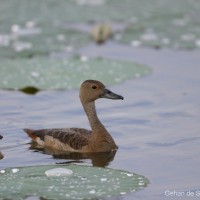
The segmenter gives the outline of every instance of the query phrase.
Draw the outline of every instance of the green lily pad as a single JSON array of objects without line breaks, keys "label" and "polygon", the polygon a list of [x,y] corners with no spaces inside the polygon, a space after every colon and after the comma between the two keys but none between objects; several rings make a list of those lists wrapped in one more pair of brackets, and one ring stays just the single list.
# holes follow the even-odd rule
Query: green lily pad
[{"label": "green lily pad", "polygon": [[[19,26],[21,25],[12,25],[11,29],[15,29],[3,36],[2,37],[2,42],[6,43],[3,45],[0,44],[0,57],[14,58],[18,57],[25,58],[31,58],[37,56],[47,56],[52,53],[57,52],[72,52],[76,48],[84,45],[90,42],[90,35],[77,31],[73,30],[69,30],[62,27],[61,24],[55,24],[48,22],[44,24],[42,23],[37,24],[33,21],[29,21],[26,25]],[[32,24],[30,28],[27,24],[31,24]],[[1,37],[1,32],[0,35]]]},{"label": "green lily pad", "polygon": [[196,0],[189,1],[175,0],[147,0],[101,0],[97,1],[87,0],[84,1],[80,0],[47,0],[35,0],[30,2],[26,0],[9,0],[1,2],[0,13],[0,56],[15,57],[32,57],[36,55],[45,55],[57,51],[70,50],[88,43],[91,41],[87,33],[75,31],[69,29],[66,24],[73,23],[85,24],[91,22],[110,22],[112,27],[112,22],[123,24],[127,24],[128,28],[125,32],[114,35],[120,41],[130,43],[134,46],[143,46],[177,48],[200,48],[200,11],[200,1]]},{"label": "green lily pad", "polygon": [[[176,0],[169,1],[165,0],[152,0],[148,1],[148,4],[145,0],[132,1],[132,5],[135,4],[135,6],[130,6],[131,10],[133,7],[133,15],[126,30],[117,38],[121,41],[128,43],[134,46],[145,46],[158,48],[163,47],[179,49],[189,49],[200,48],[200,21],[199,19],[200,15],[199,11],[200,7],[200,1],[192,1],[192,3],[188,1]],[[127,5],[130,5],[131,1],[132,0],[128,0]]]},{"label": "green lily pad", "polygon": [[66,166],[59,166],[60,167],[71,170],[73,171],[73,175],[69,176],[49,177],[45,176],[45,171],[58,167],[58,165],[43,166],[25,167],[12,169],[10,168],[0,171],[0,194],[1,198],[10,199],[19,199],[24,198],[30,196],[36,196],[51,199],[92,199],[123,195],[128,193],[133,192],[146,187],[149,182],[148,179],[143,176],[125,171],[117,170],[106,168],[102,168],[83,166],[70,165]]},{"label": "green lily pad", "polygon": [[128,43],[131,45],[136,47],[141,46],[146,46],[150,47],[161,48],[166,47],[164,48],[183,49],[189,49],[200,48],[200,25],[199,20],[197,23],[197,19],[188,19],[183,16],[181,16],[169,12],[168,14],[160,15],[154,16],[156,15],[151,15],[146,19],[129,25],[125,31],[121,35],[119,40],[122,42]]},{"label": "green lily pad", "polygon": [[0,88],[7,89],[23,89],[24,87],[31,86],[41,90],[54,89],[65,89],[78,88],[83,81],[89,79],[95,79],[99,80],[108,85],[121,82],[127,79],[144,76],[152,71],[148,67],[141,65],[129,62],[121,61],[116,61],[100,58],[96,58],[91,59],[86,57],[82,57],[74,56],[76,57],[58,59],[54,58],[45,58],[39,57],[31,59],[22,59],[6,60],[2,59],[0,63]]}]

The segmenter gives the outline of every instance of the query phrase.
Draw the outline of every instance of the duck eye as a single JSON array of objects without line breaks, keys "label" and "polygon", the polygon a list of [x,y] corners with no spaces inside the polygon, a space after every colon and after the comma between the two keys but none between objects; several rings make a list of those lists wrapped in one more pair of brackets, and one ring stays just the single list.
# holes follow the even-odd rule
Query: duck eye
[{"label": "duck eye", "polygon": [[96,89],[97,87],[98,86],[94,85],[93,84],[92,89]]}]

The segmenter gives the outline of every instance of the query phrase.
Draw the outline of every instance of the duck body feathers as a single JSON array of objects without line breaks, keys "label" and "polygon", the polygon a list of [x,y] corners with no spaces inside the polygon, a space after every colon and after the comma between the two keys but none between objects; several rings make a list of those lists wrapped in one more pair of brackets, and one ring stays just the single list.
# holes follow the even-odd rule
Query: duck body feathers
[{"label": "duck body feathers", "polygon": [[80,151],[82,152],[88,144],[89,142],[89,138],[92,132],[86,129],[78,128],[64,128],[62,129],[42,129],[38,130],[24,129],[24,130],[32,139],[32,140],[36,142],[40,145],[45,147],[46,146],[51,147],[58,150],[71,151],[79,152]]},{"label": "duck body feathers", "polygon": [[109,133],[105,134],[99,133],[92,133],[92,131],[86,129],[78,128],[64,128],[62,129],[39,129],[41,130],[24,129],[24,130],[33,141],[37,143],[42,147],[48,147],[59,150],[63,151],[78,152],[109,152],[118,148],[114,141],[110,135]]}]

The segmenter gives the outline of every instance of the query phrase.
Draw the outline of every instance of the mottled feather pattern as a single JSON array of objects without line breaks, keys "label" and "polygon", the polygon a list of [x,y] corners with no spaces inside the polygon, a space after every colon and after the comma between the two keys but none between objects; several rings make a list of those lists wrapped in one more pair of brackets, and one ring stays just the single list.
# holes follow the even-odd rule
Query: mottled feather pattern
[{"label": "mottled feather pattern", "polygon": [[[35,130],[31,130],[31,135],[38,137],[42,140],[45,141],[45,136],[50,136],[56,139],[57,139],[64,144],[67,144],[72,148],[77,150],[82,148],[83,146],[88,145],[88,141],[91,133],[92,132],[86,129],[74,128],[66,128],[64,129],[47,129]],[[26,130],[27,133],[30,133],[30,130]]]}]

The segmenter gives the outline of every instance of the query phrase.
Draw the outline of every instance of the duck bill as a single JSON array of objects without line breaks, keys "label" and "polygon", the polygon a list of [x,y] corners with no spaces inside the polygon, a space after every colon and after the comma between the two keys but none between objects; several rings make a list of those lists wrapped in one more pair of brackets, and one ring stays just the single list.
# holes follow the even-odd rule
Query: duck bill
[{"label": "duck bill", "polygon": [[124,99],[123,96],[116,94],[111,91],[107,89],[104,89],[104,93],[100,96],[100,98],[104,98],[111,99],[115,100],[116,98],[116,100],[119,99],[123,100]]}]

